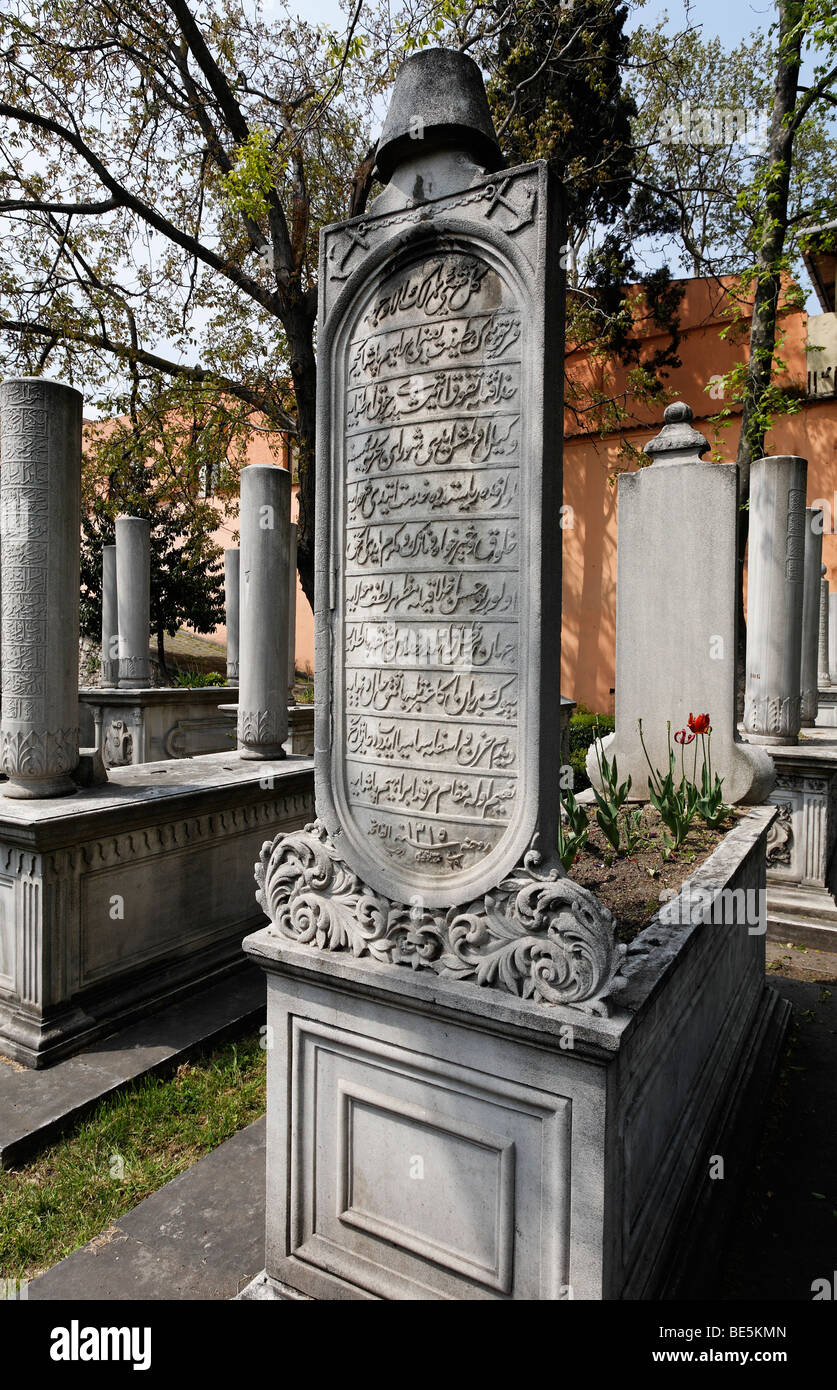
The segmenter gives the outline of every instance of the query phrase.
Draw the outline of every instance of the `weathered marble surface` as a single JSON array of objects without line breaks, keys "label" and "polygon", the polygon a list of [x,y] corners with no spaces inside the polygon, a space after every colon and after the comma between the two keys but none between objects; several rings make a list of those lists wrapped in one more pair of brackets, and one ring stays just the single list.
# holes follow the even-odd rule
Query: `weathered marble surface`
[{"label": "weathered marble surface", "polygon": [[[702,461],[710,445],[691,425],[692,411],[684,402],[666,407],[662,432],[644,448],[653,465],[618,478],[619,525],[616,628],[615,733],[603,741],[609,757],[616,756],[620,781],[632,777],[631,798],[647,801],[649,772],[637,722],[655,770],[668,768],[667,720],[673,733],[686,726],[690,714],[709,713],[712,727],[711,753],[713,770],[723,779],[723,794],[728,803],[764,801],[776,777],[769,756],[739,739],[735,716],[736,616],[738,483],[736,465]],[[594,786],[600,785],[595,749],[591,747],[586,768]]]},{"label": "weathered marble surface", "polygon": [[288,702],[293,703],[293,689],[296,677],[295,643],[296,635],[297,568],[297,524],[291,524],[289,531],[288,588]]},{"label": "weathered marble surface", "polygon": [[79,557],[82,396],[75,389],[43,378],[12,378],[0,384],[0,548],[2,552],[2,723],[0,730],[0,767],[8,778],[1,791],[8,798],[54,797],[76,792],[71,774],[78,762],[77,688],[79,623]]},{"label": "weathered marble surface", "polygon": [[751,477],[747,599],[747,646],[744,729],[750,742],[768,745],[795,744],[801,725],[801,659],[807,460],[794,456],[772,456],[753,461]]},{"label": "weathered marble surface", "polygon": [[821,568],[820,593],[820,605],[818,639],[818,684],[820,688],[826,686],[830,683],[829,670],[828,626],[829,610],[829,586],[827,578],[827,567],[822,563]]},{"label": "weathered marble surface", "polygon": [[289,1289],[316,1299],[592,1300],[657,1298],[681,1269],[690,1220],[716,1185],[706,1181],[707,1154],[741,1152],[742,1135],[727,1132],[723,1119],[777,1056],[790,1008],[764,986],[764,841],[774,810],[755,807],[628,949],[618,1009],[607,1018],[419,973],[392,970],[374,958],[292,944],[265,929],[244,944],[268,975],[268,1177],[266,1277],[255,1283],[254,1296],[287,1298]]},{"label": "weathered marble surface", "polygon": [[143,690],[83,689],[79,691],[80,708],[92,718],[94,746],[101,751],[106,766],[110,768],[235,750],[236,734],[234,715],[221,710],[224,703],[237,695],[237,690],[227,685],[222,687],[153,687]]},{"label": "weathered marble surface", "polygon": [[240,550],[235,548],[224,550],[225,582],[226,633],[226,648],[227,686],[238,685],[239,677],[239,633],[240,611]]},{"label": "weathered marble surface", "polygon": [[837,845],[837,729],[825,727],[807,735],[796,747],[777,748],[773,754],[777,769],[777,785],[770,799],[780,812],[769,834],[767,844],[767,888],[768,934],[775,939],[830,951],[837,949],[837,863],[834,856]]},{"label": "weathered marble surface", "polygon": [[313,808],[313,775],[311,759],[286,759],[267,783],[260,767],[232,753],[113,769],[108,784],[89,788],[68,799],[4,802],[0,816],[0,1052],[31,1067],[46,1066],[131,1018],[242,965],[241,939],[264,920],[252,893],[252,865],[261,844],[281,830],[295,830],[309,819]]},{"label": "weathered marble surface", "polygon": [[823,512],[818,508],[806,508],[805,516],[804,563],[801,646],[801,727],[811,727],[815,725],[818,709],[819,642],[820,634]]},{"label": "weathered marble surface", "polygon": [[[559,811],[560,534],[564,283],[559,261],[560,218],[555,189],[545,163],[489,175],[475,160],[496,149],[479,71],[467,57],[430,51],[401,68],[381,148],[390,183],[367,215],[322,231],[318,355],[316,779],[319,823],[289,844],[266,847],[259,870],[261,891],[278,932],[306,939],[306,920],[317,917],[322,947],[353,950],[545,999],[570,998],[603,1008],[619,959],[611,917],[588,891],[567,881],[554,852]],[[427,117],[416,140],[402,144],[407,109],[420,89]],[[438,115],[452,104],[464,114],[456,138]],[[482,115],[474,127],[468,121],[475,101]]]},{"label": "weathered marble surface", "polygon": [[239,701],[237,735],[240,756],[255,759],[281,758],[288,730],[288,578],[290,547],[290,505],[291,475],[287,470],[271,465],[250,465],[242,470],[240,519]]},{"label": "weathered marble surface", "polygon": [[103,686],[113,688],[117,687],[119,654],[118,639],[118,615],[116,549],[116,545],[107,545],[102,547],[102,613],[101,636],[101,677]]},{"label": "weathered marble surface", "polygon": [[146,518],[119,516],[115,521],[119,645],[118,686],[122,689],[143,689],[152,685],[149,655],[150,629],[150,523]]}]

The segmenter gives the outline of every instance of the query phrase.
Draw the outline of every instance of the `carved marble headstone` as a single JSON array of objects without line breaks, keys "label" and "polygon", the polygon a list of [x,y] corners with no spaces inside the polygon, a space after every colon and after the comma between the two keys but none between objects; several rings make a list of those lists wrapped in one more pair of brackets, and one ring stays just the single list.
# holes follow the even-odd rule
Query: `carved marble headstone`
[{"label": "carved marble headstone", "polygon": [[[478,69],[460,54],[434,49],[407,61],[400,69],[377,157],[388,186],[365,216],[323,230],[320,257],[316,639],[316,825],[266,846],[258,872],[262,901],[276,932],[325,947],[429,969],[553,1002],[592,1000],[607,993],[619,960],[611,919],[592,894],[565,877],[555,854],[560,756],[559,679],[563,298],[556,191],[542,162],[488,175],[500,160]],[[470,107],[467,125],[461,120],[465,90]]]},{"label": "carved marble headstone", "polygon": [[237,547],[224,550],[226,627],[226,685],[237,685],[239,680],[239,627],[240,551]]},{"label": "carved marble headstone", "polygon": [[[731,803],[764,801],[776,777],[769,755],[744,743],[737,735],[735,714],[737,465],[704,461],[709,441],[692,425],[692,409],[681,401],[666,407],[662,431],[644,447],[653,464],[619,478],[615,709],[615,733],[604,741],[609,756],[616,756],[619,779],[632,778],[631,797],[648,799],[649,770],[637,721],[654,768],[668,768],[668,720],[674,732],[686,726],[690,714],[709,713],[712,729],[711,764],[723,781],[724,799]],[[591,748],[586,767],[594,786],[600,786],[595,748]]]},{"label": "carved marble headstone", "polygon": [[796,744],[801,723],[801,655],[807,471],[807,460],[794,456],[773,456],[754,461],[751,476],[747,598],[747,644],[744,728],[750,742],[766,744]]},{"label": "carved marble headstone", "polygon": [[9,779],[1,791],[12,798],[40,798],[76,792],[70,775],[78,764],[79,553],[82,395],[73,388],[41,378],[15,378],[0,384],[0,547],[2,551],[2,726],[0,730],[0,766]]},{"label": "carved marble headstone", "polygon": [[248,465],[241,472],[240,530],[239,695],[237,734],[239,755],[246,759],[277,759],[284,756],[283,746],[288,734],[287,676],[288,672],[288,574],[290,527],[290,472],[275,465]]},{"label": "carved marble headstone", "polygon": [[802,617],[801,684],[801,727],[814,727],[818,711],[818,677],[822,551],[823,511],[817,508],[807,508],[805,514],[803,597]]},{"label": "carved marble headstone", "polygon": [[149,657],[150,619],[150,522],[145,518],[118,516],[115,523],[119,644],[118,687],[126,689],[143,689],[151,686],[151,671]]},{"label": "carved marble headstone", "polygon": [[105,545],[102,549],[102,616],[101,639],[101,676],[103,685],[107,687],[116,687],[118,679],[118,615],[116,549],[116,545]]}]

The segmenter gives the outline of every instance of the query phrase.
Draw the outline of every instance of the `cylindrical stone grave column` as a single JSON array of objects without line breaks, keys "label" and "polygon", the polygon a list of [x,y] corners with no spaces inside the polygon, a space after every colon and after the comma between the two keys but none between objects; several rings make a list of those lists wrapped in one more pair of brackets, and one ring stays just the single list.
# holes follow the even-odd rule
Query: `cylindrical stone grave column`
[{"label": "cylindrical stone grave column", "polygon": [[288,699],[289,703],[293,703],[293,692],[296,676],[295,648],[296,626],[297,568],[297,524],[290,524],[288,583],[289,590],[288,605]]},{"label": "cylindrical stone grave column", "polygon": [[290,541],[290,472],[275,465],[249,465],[242,470],[240,510],[241,568],[239,657],[238,748],[241,756],[250,760],[284,757],[283,745],[288,735],[288,573]]},{"label": "cylindrical stone grave column", "polygon": [[761,458],[752,464],[748,554],[747,649],[744,727],[751,742],[766,744],[796,744],[801,722],[801,654],[807,460],[792,455]]},{"label": "cylindrical stone grave column", "polygon": [[829,685],[837,685],[837,593],[829,592],[828,646]]},{"label": "cylindrical stone grave column", "polygon": [[231,548],[224,551],[226,627],[226,685],[237,685],[239,680],[239,631],[240,553],[239,548]]},{"label": "cylindrical stone grave column", "polygon": [[0,549],[2,553],[2,724],[0,728],[0,765],[10,780],[1,788],[5,796],[23,799],[65,795],[77,790],[70,776],[79,761],[78,700],[80,500],[82,395],[71,387],[40,378],[13,378],[0,385]]},{"label": "cylindrical stone grave column", "polygon": [[818,508],[806,508],[805,516],[801,667],[801,727],[814,727],[818,711],[818,668],[820,612],[820,585],[822,565],[822,546],[823,512]]},{"label": "cylindrical stone grave column", "polygon": [[150,622],[150,522],[144,518],[121,516],[115,522],[119,648],[118,669],[118,687],[125,689],[145,689],[151,685],[149,654]]},{"label": "cylindrical stone grave column", "polygon": [[118,678],[118,617],[117,594],[116,545],[104,545],[102,551],[102,612],[101,651],[101,674],[102,682],[105,687],[116,687]]},{"label": "cylindrical stone grave column", "polygon": [[819,629],[818,648],[818,684],[820,689],[826,689],[830,683],[829,668],[829,646],[828,635],[829,613],[829,589],[826,564],[821,564]]}]

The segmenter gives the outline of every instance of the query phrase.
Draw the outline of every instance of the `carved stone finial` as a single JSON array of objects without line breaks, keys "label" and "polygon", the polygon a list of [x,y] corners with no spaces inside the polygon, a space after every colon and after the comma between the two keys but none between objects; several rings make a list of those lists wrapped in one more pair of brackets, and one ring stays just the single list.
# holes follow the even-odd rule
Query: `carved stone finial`
[{"label": "carved stone finial", "polygon": [[658,465],[676,464],[700,461],[702,455],[708,451],[710,446],[704,435],[692,427],[693,412],[685,402],[675,402],[666,407],[664,414],[664,424],[661,432],[644,447],[644,453],[652,458],[653,462]]},{"label": "carved stone finial", "polygon": [[398,70],[376,157],[377,172],[382,181],[388,182],[399,163],[419,155],[446,149],[464,150],[490,173],[501,168],[503,161],[492,123],[480,69],[468,55],[451,49],[434,48],[421,51],[405,59]]}]

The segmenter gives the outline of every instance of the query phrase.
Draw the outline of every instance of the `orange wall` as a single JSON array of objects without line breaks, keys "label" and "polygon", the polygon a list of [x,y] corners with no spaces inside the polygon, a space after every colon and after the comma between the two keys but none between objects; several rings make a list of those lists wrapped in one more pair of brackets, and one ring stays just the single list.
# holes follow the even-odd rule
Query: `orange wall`
[{"label": "orange wall", "polygon": [[[662,407],[652,410],[628,397],[630,428],[604,439],[581,433],[567,416],[564,455],[564,505],[574,510],[564,518],[563,540],[562,693],[600,712],[613,711],[618,486],[614,475],[630,466],[618,454],[623,437],[639,449],[657,433],[662,423]],[[728,462],[736,457],[739,406],[729,405],[735,416],[728,429],[717,431],[707,418],[720,412],[727,403],[710,397],[707,389],[711,376],[723,374],[747,353],[740,345],[720,340],[722,297],[716,285],[705,281],[688,281],[681,311],[683,337],[678,352],[683,366],[669,371],[669,399],[685,400],[694,410],[695,426],[706,435],[715,455]],[[798,454],[808,459],[808,505],[827,498],[831,506],[823,539],[823,557],[831,584],[837,588],[837,427],[837,398],[806,401],[799,415],[779,419],[765,442],[768,454]],[[807,315],[799,311],[782,321],[787,338],[780,352],[787,365],[784,382],[806,383]],[[596,380],[596,368],[582,355],[567,358],[567,372],[589,382]],[[624,388],[624,375],[616,372],[608,376],[613,396]],[[653,592],[644,597],[653,604]]]}]

